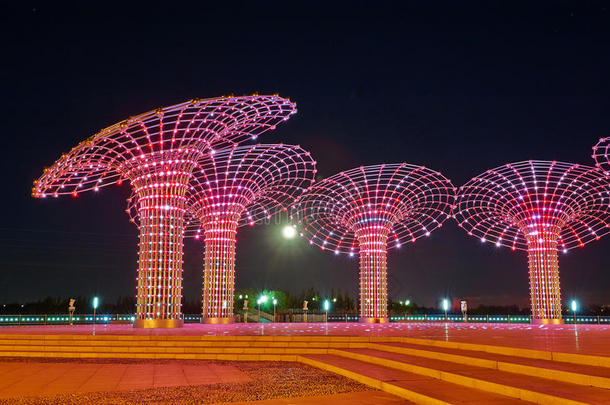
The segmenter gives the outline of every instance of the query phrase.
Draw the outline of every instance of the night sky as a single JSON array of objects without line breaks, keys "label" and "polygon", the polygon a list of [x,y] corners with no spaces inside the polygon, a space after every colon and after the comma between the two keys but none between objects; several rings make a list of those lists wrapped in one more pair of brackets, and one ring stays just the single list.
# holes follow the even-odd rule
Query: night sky
[{"label": "night sky", "polygon": [[[466,3],[462,8],[447,2],[395,2],[218,2],[196,7],[170,2],[106,9],[104,1],[90,7],[27,2],[2,12],[2,127],[0,255],[0,302],[96,294],[108,299],[135,294],[138,231],[124,212],[130,185],[106,187],[100,194],[84,193],[78,198],[35,199],[30,196],[32,181],[65,152],[100,129],[135,114],[190,99],[232,94],[275,93],[296,101],[300,112],[273,132],[260,137],[260,141],[299,144],[312,152],[322,177],[360,165],[407,162],[437,169],[459,186],[480,172],[509,162],[536,159],[592,164],[591,147],[610,132],[610,10],[600,2],[497,2]],[[467,298],[473,303],[528,305],[527,254],[479,242],[450,221],[429,237],[389,253],[389,296],[432,306],[443,296]],[[297,292],[312,285],[327,294],[331,288],[348,290],[355,299],[358,289],[358,259],[320,251],[303,240],[283,240],[279,223],[238,231],[236,288],[279,288]],[[610,236],[559,257],[563,300],[576,297],[584,304],[610,304]],[[200,242],[186,241],[184,279],[186,300],[198,299],[201,292],[203,246]]]}]

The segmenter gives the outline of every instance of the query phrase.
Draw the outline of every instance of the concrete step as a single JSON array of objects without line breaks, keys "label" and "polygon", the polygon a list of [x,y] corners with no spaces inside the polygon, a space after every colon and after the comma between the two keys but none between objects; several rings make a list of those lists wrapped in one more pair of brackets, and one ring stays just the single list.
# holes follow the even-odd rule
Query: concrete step
[{"label": "concrete step", "polygon": [[445,404],[515,404],[515,399],[502,395],[494,394],[473,388],[469,388],[433,378],[360,361],[335,355],[307,355],[302,357],[301,362],[353,379],[362,383],[420,404],[432,404],[436,405]]},{"label": "concrete step", "polygon": [[441,360],[461,364],[465,364],[525,375],[584,385],[610,389],[610,368],[600,367],[540,359],[534,359],[483,352],[425,346],[403,343],[381,343],[379,344],[370,344],[368,348],[384,351]]},{"label": "concrete step", "polygon": [[401,337],[396,339],[375,339],[372,343],[405,343],[442,348],[448,348],[472,351],[479,351],[496,354],[501,354],[510,356],[557,361],[599,367],[610,367],[610,357],[602,355],[546,351],[542,350],[536,350],[519,347],[500,346],[475,343],[467,343],[452,341],[448,341],[433,339],[428,339]]},{"label": "concrete step", "polygon": [[[28,335],[8,334],[0,335],[0,341],[26,341],[30,340],[41,341],[39,340],[50,341],[58,340],[67,341],[75,340],[98,341],[107,341],[136,342],[148,341],[161,342],[182,342],[186,341],[199,342],[248,342],[248,344],[255,342],[280,342],[284,343],[288,342],[329,343],[344,343],[349,342],[354,343],[358,342],[363,343],[368,343],[375,339],[370,337],[362,336],[270,336],[257,335],[255,336],[250,335],[242,336],[216,335],[134,335],[104,334],[103,331],[99,331],[94,336],[92,333],[86,334],[61,335],[57,334],[33,334]],[[382,342],[402,342],[397,338],[383,338]]]},{"label": "concrete step", "polygon": [[94,359],[102,358],[109,359],[172,359],[195,360],[212,360],[235,361],[288,361],[293,362],[298,361],[299,354],[262,354],[228,353],[149,353],[127,352],[51,352],[14,351],[5,353],[2,357],[9,358],[71,358]]},{"label": "concrete step", "polygon": [[226,347],[256,347],[267,348],[272,347],[283,348],[287,347],[294,348],[364,348],[368,347],[368,343],[351,342],[347,341],[341,342],[326,342],[288,341],[284,342],[268,341],[229,341],[219,340],[215,341],[209,340],[200,341],[192,340],[146,340],[138,341],[116,340],[92,340],[70,339],[0,339],[0,346],[31,346],[35,347],[48,346],[81,346],[102,347],[115,346],[148,347],[152,346],[163,347],[182,346],[199,347],[215,347],[220,345]]},{"label": "concrete step", "polygon": [[560,401],[564,403],[577,402],[596,404],[610,403],[610,390],[606,389],[563,382],[502,371],[494,369],[439,360],[371,349],[345,349],[341,350],[332,350],[331,353],[361,361],[393,368],[461,385],[467,387],[476,388],[490,392],[504,395],[517,399],[546,403]]},{"label": "concrete step", "polygon": [[196,354],[211,353],[254,354],[328,354],[328,348],[288,347],[251,347],[247,346],[235,347],[216,346],[210,347],[202,347],[182,345],[180,346],[133,346],[129,345],[119,346],[107,346],[71,345],[67,346],[53,345],[0,345],[0,357],[8,357],[13,352],[45,353],[50,352],[91,353],[192,353]]}]

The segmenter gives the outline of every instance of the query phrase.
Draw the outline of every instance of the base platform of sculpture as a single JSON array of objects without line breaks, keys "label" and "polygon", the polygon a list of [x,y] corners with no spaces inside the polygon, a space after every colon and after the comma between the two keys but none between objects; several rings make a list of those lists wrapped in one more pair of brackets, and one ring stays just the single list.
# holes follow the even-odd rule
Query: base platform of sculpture
[{"label": "base platform of sculpture", "polygon": [[559,325],[564,324],[564,323],[563,319],[532,319],[530,324],[537,325]]},{"label": "base platform of sculpture", "polygon": [[232,317],[209,317],[207,318],[202,318],[202,319],[201,323],[208,324],[230,324],[234,323],[234,318]]},{"label": "base platform of sculpture", "polygon": [[183,327],[183,323],[184,323],[182,319],[136,319],[133,324],[133,328],[179,328]]},{"label": "base platform of sculpture", "polygon": [[387,323],[389,322],[389,318],[377,317],[361,317],[359,320],[360,323]]}]

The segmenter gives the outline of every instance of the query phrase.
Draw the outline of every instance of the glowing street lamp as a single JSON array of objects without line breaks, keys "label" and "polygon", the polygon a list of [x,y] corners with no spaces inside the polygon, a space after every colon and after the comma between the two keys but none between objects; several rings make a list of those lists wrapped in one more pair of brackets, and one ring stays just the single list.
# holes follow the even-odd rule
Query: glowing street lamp
[{"label": "glowing street lamp", "polygon": [[574,324],[576,324],[576,312],[578,308],[578,304],[576,300],[572,299],[571,302],[570,306],[573,313]]},{"label": "glowing street lamp", "polygon": [[442,307],[445,313],[445,320],[446,322],[448,318],[447,314],[449,307],[449,300],[447,299],[443,299],[442,303]]},{"label": "glowing street lamp", "polygon": [[262,302],[263,304],[267,302],[267,297],[266,295],[262,295],[257,301],[258,306],[259,318],[259,323],[260,321],[261,311],[260,306]]},{"label": "glowing street lamp", "polygon": [[405,306],[406,307],[407,307],[406,309],[405,307],[405,318],[404,318],[406,321],[406,316],[408,312],[408,308],[408,307],[410,304],[410,299],[409,301],[408,299],[404,301],[404,304],[403,301],[400,301],[400,304]]},{"label": "glowing street lamp", "polygon": [[282,233],[284,238],[287,239],[293,239],[296,235],[297,234],[296,230],[293,226],[289,225],[287,225],[283,228]]},{"label": "glowing street lamp", "polygon": [[276,309],[277,301],[274,297],[273,299],[274,315],[274,323],[276,320]]},{"label": "glowing street lamp", "polygon": [[96,322],[96,311],[99,305],[99,298],[96,296],[94,296],[92,301],[93,311],[93,319],[94,325]]},{"label": "glowing street lamp", "polygon": [[326,301],[325,299],[323,306],[324,304],[325,314],[326,314],[325,318],[326,324],[328,321],[328,311],[330,307],[330,303],[328,299]]}]

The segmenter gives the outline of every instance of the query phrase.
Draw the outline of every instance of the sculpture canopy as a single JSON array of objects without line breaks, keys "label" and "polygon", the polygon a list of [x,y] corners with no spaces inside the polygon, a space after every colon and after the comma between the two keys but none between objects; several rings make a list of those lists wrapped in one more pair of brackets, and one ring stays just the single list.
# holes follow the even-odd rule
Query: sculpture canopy
[{"label": "sculpture canopy", "polygon": [[488,170],[467,182],[458,191],[455,217],[459,225],[471,235],[500,246],[505,246],[515,250],[528,250],[526,236],[530,237],[544,227],[554,227],[558,229],[558,248],[565,252],[572,248],[582,246],[610,232],[610,180],[599,169],[583,165],[550,161],[524,161],[509,164]]},{"label": "sculpture canopy", "polygon": [[[238,226],[254,225],[269,219],[278,212],[285,211],[293,203],[294,199],[310,187],[316,175],[315,162],[309,152],[296,145],[276,144],[259,144],[250,146],[231,147],[210,153],[201,158],[186,195],[186,219],[185,236],[199,237],[202,223],[222,212],[234,209],[243,211],[238,220]],[[127,211],[133,222],[139,222],[137,196],[133,193],[129,200]]]},{"label": "sculpture canopy", "polygon": [[341,172],[316,183],[304,194],[299,198],[293,207],[291,217],[301,234],[314,244],[325,250],[331,250],[337,253],[358,254],[358,241],[356,235],[358,228],[366,224],[376,223],[389,228],[387,248],[399,247],[403,244],[413,242],[418,238],[428,235],[450,217],[454,199],[454,187],[450,181],[438,172],[425,167],[403,163],[365,166]]},{"label": "sculpture canopy", "polygon": [[35,184],[32,192],[35,197],[55,196],[69,194],[75,195],[86,190],[97,190],[104,186],[122,181],[133,168],[145,165],[154,165],[166,160],[179,159],[185,155],[198,156],[207,151],[231,146],[249,139],[256,139],[261,133],[274,128],[276,124],[287,119],[296,112],[296,104],[277,96],[257,96],[221,97],[201,100],[197,99],[144,113],[127,119],[104,129],[79,144],[52,165]]}]

